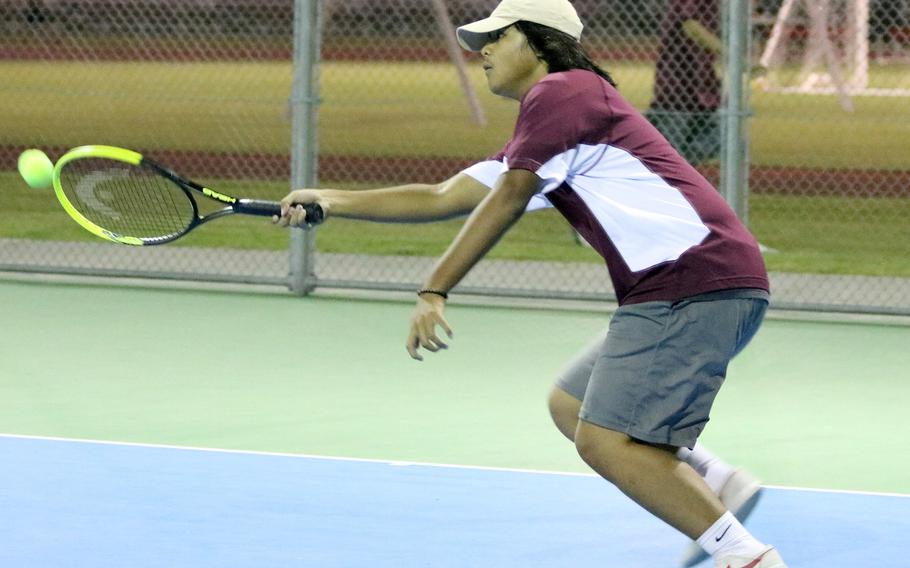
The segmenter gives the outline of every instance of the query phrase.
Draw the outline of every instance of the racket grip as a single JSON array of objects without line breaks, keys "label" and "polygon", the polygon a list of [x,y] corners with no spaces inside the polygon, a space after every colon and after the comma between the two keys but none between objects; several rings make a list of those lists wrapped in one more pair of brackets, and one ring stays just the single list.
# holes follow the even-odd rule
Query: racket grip
[{"label": "racket grip", "polygon": [[[269,217],[281,214],[281,208],[280,203],[272,201],[245,199],[240,199],[235,203],[234,208],[237,213]],[[324,222],[324,212],[321,206],[316,203],[309,203],[304,205],[308,225],[316,225]]]}]

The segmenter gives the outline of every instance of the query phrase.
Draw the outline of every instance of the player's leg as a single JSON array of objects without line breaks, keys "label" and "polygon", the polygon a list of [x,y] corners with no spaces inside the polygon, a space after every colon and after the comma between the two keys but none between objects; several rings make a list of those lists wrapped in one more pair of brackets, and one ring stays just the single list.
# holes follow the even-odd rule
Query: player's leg
[{"label": "player's leg", "polygon": [[[745,523],[757,504],[762,494],[762,488],[758,480],[747,470],[730,465],[697,443],[694,448],[680,448],[676,453],[677,457],[688,464],[703,478],[714,494],[718,496],[725,508],[731,512],[740,522]],[[680,561],[680,565],[686,568],[696,565],[707,558],[707,553],[694,540],[687,548]]]},{"label": "player's leg", "polygon": [[[692,449],[680,448],[677,453],[678,458],[692,467],[705,481],[714,494],[719,497],[724,507],[729,510],[742,522],[749,516],[758,500],[761,488],[757,480],[746,470],[735,468],[710,452],[699,443]],[[574,440],[579,421],[578,417],[584,396],[594,365],[602,350],[605,339],[604,334],[600,334],[575,357],[556,380],[548,399],[548,407],[555,425],[570,441]],[[681,562],[683,566],[693,566],[708,556],[694,540],[684,553]]]},{"label": "player's leg", "polygon": [[676,452],[676,456],[681,460],[689,464],[705,481],[717,495],[723,486],[735,472],[734,468],[706,449],[699,442],[691,449],[683,447]]},{"label": "player's leg", "polygon": [[675,457],[674,451],[637,441],[623,433],[581,420],[576,433],[576,446],[580,455],[590,467],[650,512],[693,539],[697,538],[725,513],[725,508],[700,476],[689,466]]},{"label": "player's leg", "polygon": [[[651,422],[648,418],[638,419],[649,401],[641,392],[654,389],[647,382],[646,372],[663,340],[673,309],[669,302],[652,302],[644,304],[622,307],[614,314],[603,347],[593,361],[574,440],[580,455],[592,468],[644,507],[682,532],[694,538],[702,534],[726,510],[692,467],[679,460],[672,450],[636,442],[625,432],[631,430],[640,422]],[[663,441],[669,443],[671,438],[665,435]],[[660,397],[656,395],[652,398],[658,403]]]},{"label": "player's leg", "polygon": [[675,448],[666,448],[640,442],[631,438],[626,434],[581,421],[576,436],[576,445],[580,454],[593,469],[648,511],[696,541],[715,557],[718,567],[787,568],[774,548],[759,541],[724,507],[700,476],[691,467],[675,458]]},{"label": "player's leg", "polygon": [[[735,468],[712,453],[699,443],[692,449],[680,448],[676,456],[691,466],[706,482],[715,494],[721,497],[722,502],[742,520],[754,507],[760,487],[754,477],[744,470]],[[573,442],[578,424],[578,417],[582,402],[593,367],[602,350],[606,334],[600,334],[574,358],[557,379],[548,398],[548,407],[553,421],[562,434]],[[701,548],[696,546],[693,552],[697,554],[701,552]],[[742,515],[737,513],[742,509]]]},{"label": "player's leg", "polygon": [[[712,453],[699,443],[690,449],[685,447],[679,448],[676,455],[681,460],[686,462],[701,476],[727,509],[742,523],[746,522],[761,498],[762,488],[759,481],[748,470],[734,467]],[[709,556],[698,543],[693,541],[682,556],[680,566],[688,568],[701,562]],[[741,338],[734,355],[738,354],[751,341],[751,334]]]},{"label": "player's leg", "polygon": [[578,416],[593,366],[601,351],[606,334],[600,334],[573,359],[556,380],[548,398],[548,405],[551,417],[557,427],[570,441],[574,441],[574,437],[578,422]]},{"label": "player's leg", "polygon": [[581,407],[582,401],[565,391],[557,383],[552,388],[548,399],[548,403],[550,414],[557,428],[570,441],[574,442],[575,433],[578,425],[578,414]]},{"label": "player's leg", "polygon": [[[720,301],[670,303],[654,302],[621,308],[612,320],[603,352],[596,362],[585,395],[575,442],[581,456],[590,466],[655,515],[696,540],[712,554],[758,556],[765,553],[770,563],[775,558],[727,510],[696,471],[676,457],[676,447],[693,446],[708,419],[709,409],[724,378],[728,360],[752,337],[767,304],[759,300],[733,298]],[[783,566],[782,562],[755,565]]]}]

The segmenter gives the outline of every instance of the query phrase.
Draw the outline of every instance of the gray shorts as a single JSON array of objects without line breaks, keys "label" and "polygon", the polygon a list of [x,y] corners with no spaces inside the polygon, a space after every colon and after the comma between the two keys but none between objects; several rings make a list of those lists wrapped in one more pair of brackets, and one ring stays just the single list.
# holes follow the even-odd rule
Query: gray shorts
[{"label": "gray shorts", "polygon": [[579,355],[557,381],[557,386],[583,402],[579,417],[584,421],[627,434],[632,438],[651,443],[691,448],[706,425],[713,402],[724,380],[729,361],[747,345],[760,326],[768,305],[768,294],[762,290],[738,289],[705,294],[675,302],[649,302],[619,307],[611,319],[606,338],[598,340]]}]

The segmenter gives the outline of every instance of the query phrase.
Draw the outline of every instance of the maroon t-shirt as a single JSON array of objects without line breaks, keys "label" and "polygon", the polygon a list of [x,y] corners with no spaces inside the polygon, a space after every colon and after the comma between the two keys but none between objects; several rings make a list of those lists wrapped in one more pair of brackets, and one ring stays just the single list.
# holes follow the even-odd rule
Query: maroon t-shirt
[{"label": "maroon t-shirt", "polygon": [[708,292],[736,288],[770,289],[759,245],[714,187],[676,152],[664,137],[607,82],[590,70],[575,70],[549,74],[532,88],[522,100],[514,134],[501,153],[464,171],[492,188],[498,175],[509,169],[533,170],[543,181],[541,192],[531,203],[536,209],[543,201],[559,210],[577,231],[601,254],[607,265],[620,304],[659,300],[672,301]]}]

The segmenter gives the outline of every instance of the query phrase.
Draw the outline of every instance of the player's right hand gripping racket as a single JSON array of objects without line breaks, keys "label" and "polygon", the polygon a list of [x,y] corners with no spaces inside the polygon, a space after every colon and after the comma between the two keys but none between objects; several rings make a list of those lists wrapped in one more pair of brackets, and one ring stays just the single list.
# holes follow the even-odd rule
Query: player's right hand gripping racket
[{"label": "player's right hand gripping racket", "polygon": [[[108,146],[93,145],[74,148],[62,156],[56,163],[53,180],[56,196],[66,212],[82,227],[95,235],[116,243],[141,246],[163,244],[176,240],[203,223],[235,213],[268,217],[281,214],[279,202],[237,198],[218,192],[187,179],[131,150]],[[221,209],[202,216],[196,200],[197,196],[204,196],[227,205]],[[316,225],[324,221],[324,212],[318,204],[305,204],[307,225]]]}]

